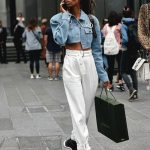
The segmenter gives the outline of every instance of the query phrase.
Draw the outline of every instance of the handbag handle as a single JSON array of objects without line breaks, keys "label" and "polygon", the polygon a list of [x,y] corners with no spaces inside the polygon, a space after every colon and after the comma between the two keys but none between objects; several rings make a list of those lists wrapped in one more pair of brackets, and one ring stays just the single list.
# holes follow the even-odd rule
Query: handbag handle
[{"label": "handbag handle", "polygon": [[38,38],[38,37],[33,30],[32,32],[37,41],[41,44],[40,38]]},{"label": "handbag handle", "polygon": [[[112,96],[115,101],[117,101],[115,97],[112,93],[113,92],[109,91],[110,95]],[[106,88],[105,87],[105,91],[107,99],[108,99],[108,92]],[[100,98],[101,98],[102,94],[104,88],[103,87],[100,94]]]}]

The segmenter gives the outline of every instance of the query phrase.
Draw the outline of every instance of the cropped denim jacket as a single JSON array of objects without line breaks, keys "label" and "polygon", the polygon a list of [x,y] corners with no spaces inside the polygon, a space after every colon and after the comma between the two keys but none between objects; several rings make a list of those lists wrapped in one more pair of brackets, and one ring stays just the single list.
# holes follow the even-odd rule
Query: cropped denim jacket
[{"label": "cropped denim jacket", "polygon": [[76,19],[75,16],[74,16],[68,12],[60,13],[57,14],[51,18],[50,23],[53,33],[53,37],[56,43],[63,46],[66,44],[74,43],[78,43],[80,42],[83,49],[91,48],[94,59],[96,65],[97,71],[99,78],[103,81],[108,81],[108,76],[106,72],[103,67],[102,51],[100,46],[101,40],[100,28],[98,19],[94,16],[92,16],[94,20],[96,33],[97,33],[97,38],[95,38],[93,37],[92,28],[93,25],[91,23],[87,14],[85,14],[81,9],[81,15],[79,20]]}]

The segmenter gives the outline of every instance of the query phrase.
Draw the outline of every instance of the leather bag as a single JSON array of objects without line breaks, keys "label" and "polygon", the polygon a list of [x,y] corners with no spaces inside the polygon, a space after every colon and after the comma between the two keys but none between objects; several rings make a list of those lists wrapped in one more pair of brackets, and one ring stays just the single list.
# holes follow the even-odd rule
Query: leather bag
[{"label": "leather bag", "polygon": [[125,112],[124,105],[119,102],[113,98],[114,99],[109,98],[108,96],[104,96],[100,95],[95,97],[95,105],[96,113],[97,125],[98,131],[115,142],[118,143],[118,142],[122,142],[128,140],[129,140],[127,125],[126,121],[126,117]]}]

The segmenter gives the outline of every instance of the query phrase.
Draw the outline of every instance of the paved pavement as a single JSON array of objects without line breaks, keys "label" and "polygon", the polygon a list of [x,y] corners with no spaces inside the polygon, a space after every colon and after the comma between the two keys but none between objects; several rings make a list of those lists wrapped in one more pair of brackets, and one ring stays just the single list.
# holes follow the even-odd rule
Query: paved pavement
[{"label": "paved pavement", "polygon": [[[63,145],[62,147],[63,140],[69,137],[72,128],[70,115],[68,106],[63,86],[63,81],[47,81],[47,71],[45,65],[41,62],[41,73],[42,79],[30,79],[29,70],[29,64],[20,63],[22,64],[8,63],[10,64],[0,64],[0,150],[64,150]],[[150,150],[150,91],[146,91],[145,83],[141,81],[139,83],[140,90],[139,95],[140,99],[132,103],[128,101],[128,91],[124,92],[121,92],[116,89],[113,93],[118,100],[119,101],[125,104],[129,134],[130,140],[117,144],[112,141],[101,134],[97,132],[94,106],[93,106],[88,126],[90,133],[90,145],[92,146],[92,150]],[[99,93],[100,89],[96,92]]]}]

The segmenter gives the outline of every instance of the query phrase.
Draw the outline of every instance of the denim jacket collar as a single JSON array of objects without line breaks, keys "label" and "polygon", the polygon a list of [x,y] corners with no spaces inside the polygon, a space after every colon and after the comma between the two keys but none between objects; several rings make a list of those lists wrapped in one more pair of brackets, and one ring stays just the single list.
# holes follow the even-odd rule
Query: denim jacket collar
[{"label": "denim jacket collar", "polygon": [[81,20],[85,21],[86,19],[87,14],[83,11],[81,9],[81,13],[80,20]]},{"label": "denim jacket collar", "polygon": [[[82,9],[81,12],[80,19],[78,20],[82,21],[85,21],[86,19],[86,14]],[[72,17],[77,18],[69,12],[67,13]]]}]

